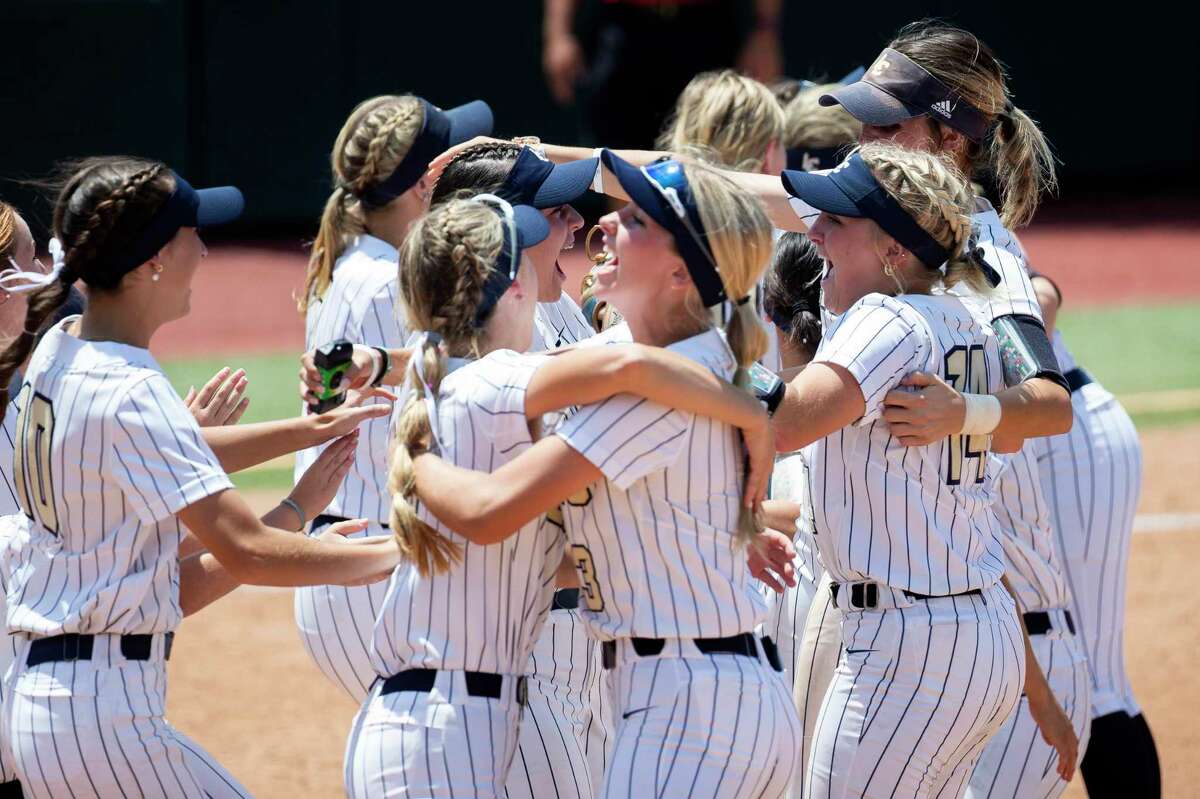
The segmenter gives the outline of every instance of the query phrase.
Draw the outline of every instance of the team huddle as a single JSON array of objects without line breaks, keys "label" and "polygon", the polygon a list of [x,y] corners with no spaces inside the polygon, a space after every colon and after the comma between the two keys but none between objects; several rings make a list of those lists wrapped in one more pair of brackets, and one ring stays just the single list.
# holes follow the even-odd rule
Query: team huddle
[{"label": "team huddle", "polygon": [[[1159,762],[1122,664],[1125,565],[1142,470],[1137,432],[1118,402],[1075,363],[1053,321],[1062,299],[1052,279],[1034,270],[1017,236],[1055,176],[1048,141],[1009,95],[1001,62],[970,32],[927,22],[904,27],[869,67],[830,85],[790,80],[771,88],[731,71],[699,74],[684,91],[656,151],[612,150],[493,138],[492,110],[481,100],[446,110],[411,94],[371,97],[352,110],[332,149],[333,188],[320,219],[299,309],[307,321],[297,418],[240,425],[246,376],[224,370],[198,392],[177,395],[148,349],[156,329],[187,314],[189,286],[206,252],[197,230],[234,221],[244,206],[237,188],[195,189],[163,163],[121,156],[69,164],[56,197],[49,270],[17,209],[0,203],[0,327],[10,341],[0,356],[1,399],[0,579],[6,604],[0,736],[0,796],[249,796],[234,776],[164,718],[166,663],[180,622],[243,584],[295,586],[295,625],[316,667],[360,706],[346,743],[343,783],[349,797],[1057,797],[1080,766],[1091,796],[1157,796]],[[295,452],[295,489],[258,519],[226,475]],[[602,244],[576,304],[559,261],[584,224],[573,204],[590,191],[612,199],[595,232]]]}]

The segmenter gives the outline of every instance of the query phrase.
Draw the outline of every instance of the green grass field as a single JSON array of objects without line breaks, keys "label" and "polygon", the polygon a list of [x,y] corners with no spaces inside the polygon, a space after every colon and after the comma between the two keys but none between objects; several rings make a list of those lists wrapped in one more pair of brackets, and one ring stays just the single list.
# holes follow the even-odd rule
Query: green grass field
[{"label": "green grass field", "polygon": [[[1058,323],[1079,362],[1109,389],[1120,396],[1200,388],[1200,304],[1177,304],[1100,309],[1064,310]],[[173,360],[162,364],[172,382],[182,395],[191,386],[199,387],[221,367],[245,368],[250,379],[251,404],[243,421],[256,422],[296,415],[300,406],[297,391],[298,355],[279,355]],[[292,468],[275,463],[235,475],[235,483],[242,489],[285,490],[292,484]],[[1200,395],[1180,408],[1134,412],[1134,421],[1141,427],[1182,424],[1200,420]]]}]

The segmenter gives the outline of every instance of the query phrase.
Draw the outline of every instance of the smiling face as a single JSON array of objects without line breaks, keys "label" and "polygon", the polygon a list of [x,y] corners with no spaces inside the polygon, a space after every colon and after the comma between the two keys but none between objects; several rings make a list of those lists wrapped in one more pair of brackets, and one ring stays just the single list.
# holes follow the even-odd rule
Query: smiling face
[{"label": "smiling face", "polygon": [[671,234],[632,202],[618,211],[607,214],[599,220],[605,248],[612,256],[608,262],[594,269],[596,279],[594,295],[607,301],[627,317],[634,317],[650,306],[660,306],[672,296],[675,289],[686,288],[691,285],[684,262],[676,250]]},{"label": "smiling face", "polygon": [[843,217],[822,212],[807,234],[826,264],[821,284],[823,303],[828,310],[835,314],[842,314],[858,300],[870,293],[895,294],[897,287],[896,283],[884,273],[881,255],[890,240],[871,219]]},{"label": "smiling face", "polygon": [[[200,237],[196,228],[183,226],[160,252],[158,260],[163,267],[158,281],[152,283],[153,297],[160,310],[162,323],[185,317],[190,309],[191,284],[202,259],[207,256],[207,250]],[[144,264],[139,270],[148,268]]]},{"label": "smiling face", "polygon": [[574,247],[575,233],[583,226],[583,218],[571,205],[566,204],[542,211],[550,225],[550,232],[546,239],[537,245],[528,249],[527,252],[537,272],[539,287],[537,301],[542,302],[555,302],[561,297],[565,275],[558,261],[560,253]]}]

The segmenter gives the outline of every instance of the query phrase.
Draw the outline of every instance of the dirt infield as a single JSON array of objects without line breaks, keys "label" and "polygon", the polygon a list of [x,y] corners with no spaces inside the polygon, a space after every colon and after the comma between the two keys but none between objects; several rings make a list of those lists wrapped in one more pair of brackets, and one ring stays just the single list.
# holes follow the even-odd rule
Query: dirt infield
[{"label": "dirt infield", "polygon": [[[170,666],[169,719],[204,745],[260,798],[329,797],[341,795],[341,758],[355,706],[317,671],[304,654],[293,626],[291,591],[242,589],[182,624]],[[1193,564],[1200,562],[1200,528],[1192,530],[1135,536],[1130,571],[1127,650],[1132,681],[1157,738],[1164,767],[1164,796],[1186,796],[1200,781],[1200,763],[1193,756],[1200,742],[1194,714],[1200,706],[1200,675],[1194,667],[1193,654],[1200,650],[1200,626],[1195,624],[1190,602],[1180,601],[1180,587],[1194,584]],[[1141,513],[1200,513],[1200,497],[1191,481],[1200,469],[1200,425],[1181,430],[1154,430],[1144,436],[1147,471]],[[275,496],[259,496],[260,505],[274,504]],[[1069,795],[1081,797],[1084,791],[1075,785]]]},{"label": "dirt infield", "polygon": [[[192,312],[187,318],[167,326],[155,339],[154,349],[159,358],[190,356],[297,351],[303,344],[303,322],[294,305],[303,283],[307,256],[298,242],[257,246],[215,245],[193,285]],[[1064,223],[1050,226],[1035,226],[1021,236],[1035,265],[1058,281],[1069,306],[1126,302],[1179,300],[1200,295],[1200,230],[1181,226],[1152,225],[1120,229]],[[575,291],[587,265],[580,245],[561,259],[569,276],[568,291]]]}]

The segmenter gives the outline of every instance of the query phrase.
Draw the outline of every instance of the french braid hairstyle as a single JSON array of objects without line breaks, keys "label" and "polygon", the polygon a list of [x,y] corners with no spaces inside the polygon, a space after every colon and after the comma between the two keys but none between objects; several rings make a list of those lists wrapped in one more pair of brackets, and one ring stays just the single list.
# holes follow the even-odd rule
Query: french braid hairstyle
[{"label": "french braid hairstyle", "polygon": [[776,241],[773,256],[764,281],[764,305],[792,345],[812,359],[820,342],[822,333],[820,313],[820,280],[824,265],[815,245],[802,233],[786,232]]},{"label": "french braid hairstyle", "polygon": [[1000,198],[1000,215],[1005,225],[1015,229],[1028,224],[1034,215],[1042,193],[1054,191],[1057,185],[1054,157],[1049,143],[1035,121],[1025,112],[1014,105],[1008,88],[1006,69],[987,45],[969,31],[934,21],[921,21],[904,26],[888,46],[910,58],[986,115],[994,122],[985,140],[978,144],[967,141],[967,176],[986,175],[994,179]]},{"label": "french braid hairstyle", "polygon": [[701,73],[691,80],[679,96],[675,109],[657,143],[658,149],[694,156],[715,165],[746,172],[761,172],[769,145],[782,140],[784,123],[783,110],[769,88],[753,79],[727,69]]},{"label": "french braid hairstyle", "polygon": [[413,459],[432,447],[433,430],[424,399],[431,393],[435,400],[442,380],[447,373],[447,357],[480,357],[485,351],[484,332],[475,322],[486,282],[503,245],[502,221],[493,210],[483,204],[458,199],[436,206],[414,224],[401,248],[399,260],[399,287],[406,318],[413,329],[437,334],[441,341],[428,337],[413,360],[420,360],[422,380],[414,363],[409,366],[408,383],[412,389],[395,426],[388,483],[392,499],[390,524],[403,557],[413,563],[422,577],[445,572],[461,559],[461,547],[422,521],[416,513]]},{"label": "french braid hairstyle", "polygon": [[862,146],[858,152],[882,188],[893,197],[917,224],[952,255],[941,272],[941,264],[924,264],[926,269],[941,273],[940,283],[947,289],[963,283],[974,292],[985,297],[994,294],[993,287],[972,253],[971,235],[972,231],[971,215],[975,197],[969,181],[946,156],[904,149],[890,142],[872,142]]},{"label": "french braid hairstyle", "polygon": [[507,178],[523,147],[515,142],[486,142],[468,147],[457,153],[440,174],[433,188],[430,201],[431,205],[437,205],[449,199],[473,194],[493,192],[500,188]]},{"label": "french braid hairstyle", "polygon": [[419,99],[411,95],[383,95],[363,101],[353,111],[341,129],[330,155],[334,187],[325,204],[317,235],[313,242],[303,292],[298,302],[298,310],[304,314],[311,303],[320,298],[331,284],[334,264],[355,237],[366,230],[366,212],[371,206],[362,198],[365,193],[389,177],[408,153],[424,125],[424,109]]},{"label": "french braid hairstyle", "polygon": [[[772,227],[759,202],[714,168],[692,162],[684,168],[726,295],[735,304],[725,328],[725,337],[737,363],[734,384],[751,393],[749,369],[767,350],[767,336],[754,305],[753,295],[770,257],[772,249]],[[743,507],[739,520],[737,541],[740,546],[748,543],[758,531],[753,512]],[[697,318],[711,318],[700,302],[698,294],[693,291],[691,313]]]},{"label": "french braid hairstyle", "polygon": [[0,354],[0,422],[10,403],[9,386],[13,375],[27,359],[42,327],[66,301],[76,280],[82,279],[91,291],[116,291],[126,273],[110,266],[114,259],[131,246],[175,190],[175,179],[166,165],[158,162],[126,157],[96,157],[68,164],[63,167],[63,182],[54,207],[52,229],[64,248],[64,266],[56,281],[29,295],[23,328]]}]

